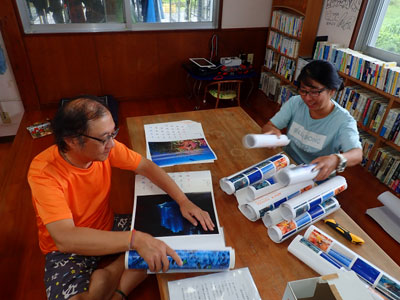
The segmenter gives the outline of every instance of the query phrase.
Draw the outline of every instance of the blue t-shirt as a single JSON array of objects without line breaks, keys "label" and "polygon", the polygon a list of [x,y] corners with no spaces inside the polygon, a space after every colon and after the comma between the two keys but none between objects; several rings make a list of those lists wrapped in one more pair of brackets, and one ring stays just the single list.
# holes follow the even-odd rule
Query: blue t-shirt
[{"label": "blue t-shirt", "polygon": [[334,101],[331,100],[335,106],[332,112],[327,116],[321,119],[315,119],[311,118],[308,107],[299,95],[290,98],[281,108],[280,110],[270,121],[279,129],[287,128],[287,135],[291,142],[283,149],[298,163],[309,163],[317,157],[329,155],[334,153],[345,152],[355,148],[361,148],[356,122],[349,112]]}]

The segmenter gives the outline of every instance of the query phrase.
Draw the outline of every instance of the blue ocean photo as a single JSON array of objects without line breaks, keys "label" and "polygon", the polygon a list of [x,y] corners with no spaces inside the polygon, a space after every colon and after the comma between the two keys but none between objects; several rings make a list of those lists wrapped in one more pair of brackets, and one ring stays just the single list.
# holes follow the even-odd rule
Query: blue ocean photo
[{"label": "blue ocean photo", "polygon": [[212,151],[204,138],[199,139],[195,139],[174,141],[164,142],[150,142],[148,143],[151,159],[154,163],[161,167],[175,165],[198,162],[204,161],[215,160],[216,158],[215,154]]}]

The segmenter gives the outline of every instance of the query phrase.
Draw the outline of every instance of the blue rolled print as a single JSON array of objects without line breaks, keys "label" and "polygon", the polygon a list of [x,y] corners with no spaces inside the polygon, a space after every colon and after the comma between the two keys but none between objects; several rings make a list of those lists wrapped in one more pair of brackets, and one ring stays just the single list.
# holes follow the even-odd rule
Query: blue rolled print
[{"label": "blue rolled print", "polygon": [[328,254],[341,264],[343,266],[348,267],[351,265],[352,259],[333,249],[330,249],[328,252]]},{"label": "blue rolled print", "polygon": [[[198,271],[227,270],[234,267],[234,251],[230,247],[225,250],[175,250],[182,260],[183,264],[181,267],[169,256],[167,256],[169,263],[169,270],[189,270]],[[148,269],[148,265],[142,257],[134,250],[126,251],[126,267],[129,269]]]},{"label": "blue rolled print", "polygon": [[[268,235],[274,242],[279,243],[283,241],[297,232],[303,228],[310,225],[314,223],[336,210],[341,206],[336,199],[332,198],[325,202],[330,202],[324,206],[321,203],[317,208],[313,208],[313,210],[306,212],[298,217],[291,220],[285,220],[275,225],[268,228]],[[320,209],[323,213],[319,213]]]},{"label": "blue rolled print", "polygon": [[286,220],[290,220],[298,216],[316,206],[321,204],[325,200],[330,198],[333,196],[338,194],[343,191],[347,188],[347,184],[345,178],[341,176],[336,176],[315,187],[288,201],[280,206],[280,210],[282,217]]},{"label": "blue rolled print", "polygon": [[358,275],[371,284],[374,284],[375,281],[381,272],[366,261],[358,257],[352,266],[351,269],[352,270],[358,274]]},{"label": "blue rolled print", "polygon": [[289,160],[287,156],[283,154],[278,154],[267,159],[238,172],[228,177],[220,178],[220,186],[223,191],[228,194],[232,194],[239,190],[257,182],[263,180],[272,176],[279,170],[289,165]]}]

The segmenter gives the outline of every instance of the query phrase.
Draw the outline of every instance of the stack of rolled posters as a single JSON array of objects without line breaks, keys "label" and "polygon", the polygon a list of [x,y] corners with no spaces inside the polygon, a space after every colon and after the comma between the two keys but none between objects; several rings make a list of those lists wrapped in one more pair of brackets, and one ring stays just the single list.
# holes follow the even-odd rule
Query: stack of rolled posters
[{"label": "stack of rolled posters", "polygon": [[377,267],[354,252],[330,236],[320,229],[314,226],[310,226],[304,236],[298,235],[291,243],[288,248],[289,251],[315,271],[321,275],[336,273],[338,269],[352,270],[363,280],[383,294],[386,298],[400,300],[400,282],[384,272]]},{"label": "stack of rolled posters", "polygon": [[302,182],[296,184],[284,187],[274,191],[268,193],[247,203],[239,204],[239,209],[250,221],[255,221],[263,217],[267,212],[272,211],[278,208],[281,204],[298,195],[310,189],[314,186],[314,182],[311,180],[306,181]]},{"label": "stack of rolled posters", "polygon": [[222,190],[226,193],[230,195],[241,189],[270,177],[274,174],[279,170],[289,165],[289,159],[285,154],[280,153],[238,172],[228,177],[220,178],[220,186]]},{"label": "stack of rolled posters", "polygon": [[318,175],[319,171],[317,170],[314,171],[315,164],[311,164],[313,165],[299,165],[292,168],[286,168],[282,170],[276,174],[276,178],[277,182],[278,182],[285,186],[289,185],[308,180],[312,180]]},{"label": "stack of rolled posters", "polygon": [[[167,256],[169,263],[169,272],[206,272],[219,271],[233,269],[235,264],[235,252],[233,248],[229,247],[222,248],[224,249],[210,250],[201,249],[197,250],[175,250],[180,257],[184,265],[180,266],[169,256]],[[125,269],[148,269],[148,265],[142,257],[134,250],[131,250],[125,253]]]},{"label": "stack of rolled posters", "polygon": [[318,221],[337,210],[340,208],[339,202],[333,197],[312,208],[295,218],[289,221],[285,220],[275,225],[268,228],[268,234],[272,241],[279,243],[285,240],[304,228]]},{"label": "stack of rolled posters", "polygon": [[283,203],[279,207],[277,210],[267,212],[263,217],[263,221],[266,227],[271,227],[285,220],[288,221],[298,217],[305,213],[307,211],[315,207],[320,205],[325,201],[341,192],[347,188],[347,184],[345,178],[341,176],[336,176],[326,181],[319,185],[314,187],[295,197]]},{"label": "stack of rolled posters", "polygon": [[261,134],[248,134],[243,137],[242,142],[245,148],[261,148],[266,147],[268,148],[273,147],[279,147],[288,145],[290,143],[290,139],[285,135],[281,135],[278,137],[277,135]]}]

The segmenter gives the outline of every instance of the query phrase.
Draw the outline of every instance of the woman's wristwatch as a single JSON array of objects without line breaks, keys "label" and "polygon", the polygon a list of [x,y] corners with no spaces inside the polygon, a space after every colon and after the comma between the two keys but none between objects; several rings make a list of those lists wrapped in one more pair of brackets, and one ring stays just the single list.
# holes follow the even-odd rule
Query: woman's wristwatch
[{"label": "woman's wristwatch", "polygon": [[347,165],[347,160],[343,155],[339,153],[335,153],[334,155],[336,155],[339,159],[339,163],[336,168],[336,171],[339,173],[344,171]]}]

